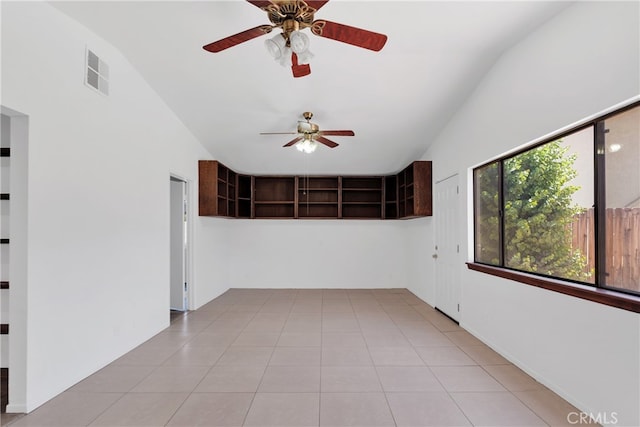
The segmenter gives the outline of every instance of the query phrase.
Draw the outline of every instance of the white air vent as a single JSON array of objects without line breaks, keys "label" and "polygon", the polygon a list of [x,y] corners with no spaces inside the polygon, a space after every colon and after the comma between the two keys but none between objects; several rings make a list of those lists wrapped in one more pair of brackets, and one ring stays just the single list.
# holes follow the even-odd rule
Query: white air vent
[{"label": "white air vent", "polygon": [[109,92],[109,66],[97,56],[94,52],[87,48],[86,51],[86,61],[85,84],[97,90],[107,96]]}]

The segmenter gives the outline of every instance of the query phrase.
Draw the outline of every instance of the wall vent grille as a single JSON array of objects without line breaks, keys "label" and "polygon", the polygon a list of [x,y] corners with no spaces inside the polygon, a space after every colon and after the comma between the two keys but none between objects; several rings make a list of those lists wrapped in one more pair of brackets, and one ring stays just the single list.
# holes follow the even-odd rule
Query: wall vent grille
[{"label": "wall vent grille", "polygon": [[86,51],[86,61],[85,80],[85,84],[90,87],[97,90],[105,95],[109,95],[109,68],[107,64],[94,53],[94,52],[87,48]]}]

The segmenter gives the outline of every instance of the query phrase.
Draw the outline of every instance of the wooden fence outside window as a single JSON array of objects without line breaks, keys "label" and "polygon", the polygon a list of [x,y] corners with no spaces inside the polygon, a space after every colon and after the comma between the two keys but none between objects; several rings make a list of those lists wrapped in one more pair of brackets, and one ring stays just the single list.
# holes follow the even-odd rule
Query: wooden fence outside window
[{"label": "wooden fence outside window", "polygon": [[[606,210],[606,220],[605,225],[607,234],[606,249],[607,259],[606,266],[608,286],[640,292],[640,208],[611,208]],[[572,224],[572,248],[581,252],[587,259],[587,271],[594,271],[595,265],[595,254],[593,248],[589,243],[594,240],[594,209],[589,209],[580,214],[576,215]]]}]

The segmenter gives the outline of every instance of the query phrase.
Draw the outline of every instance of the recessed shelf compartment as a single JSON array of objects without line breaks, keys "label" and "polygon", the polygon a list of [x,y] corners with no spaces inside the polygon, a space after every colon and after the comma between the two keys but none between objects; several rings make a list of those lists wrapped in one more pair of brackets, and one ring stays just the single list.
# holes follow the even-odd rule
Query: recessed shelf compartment
[{"label": "recessed shelf compartment", "polygon": [[382,211],[380,203],[374,204],[358,204],[355,203],[351,204],[343,204],[342,209],[342,218],[363,219],[382,219]]},{"label": "recessed shelf compartment", "polygon": [[238,174],[237,177],[237,218],[252,218],[252,209],[251,207],[253,180],[251,176]]},{"label": "recessed shelf compartment", "polygon": [[342,177],[342,203],[341,210],[342,218],[361,219],[382,219],[382,200],[384,181],[383,177]]},{"label": "recessed shelf compartment", "polygon": [[307,203],[338,203],[338,194],[337,190],[299,190],[298,195],[298,201],[300,205]]},{"label": "recessed shelf compartment", "polygon": [[273,202],[273,201],[294,203],[295,195],[295,181],[294,177],[255,177],[254,192],[254,198],[255,202]]},{"label": "recessed shelf compartment", "polygon": [[268,176],[254,177],[254,218],[294,218],[295,214],[295,177],[279,176],[272,177]]},{"label": "recessed shelf compartment", "polygon": [[294,208],[295,206],[293,202],[255,202],[254,211],[255,209],[255,218],[294,218]]},{"label": "recessed shelf compartment", "polygon": [[298,218],[338,218],[338,203],[334,204],[320,203],[316,204],[311,203],[307,204],[300,204],[298,207]]},{"label": "recessed shelf compartment", "polygon": [[342,196],[343,203],[381,203],[381,190],[348,190],[344,189],[343,192],[343,198]]},{"label": "recessed shelf compartment", "polygon": [[298,177],[298,183],[299,189],[324,190],[338,190],[339,186],[339,177]]},{"label": "recessed shelf compartment", "polygon": [[385,202],[384,209],[384,219],[394,219],[398,217],[398,196],[397,198],[398,190],[397,186],[398,180],[397,175],[392,175],[384,178],[385,180],[384,190],[385,190],[384,198]]}]

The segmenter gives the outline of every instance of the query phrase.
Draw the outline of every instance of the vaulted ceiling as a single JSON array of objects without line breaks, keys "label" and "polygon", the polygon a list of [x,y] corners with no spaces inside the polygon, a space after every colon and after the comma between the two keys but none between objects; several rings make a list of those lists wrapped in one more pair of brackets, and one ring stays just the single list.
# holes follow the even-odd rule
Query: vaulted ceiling
[{"label": "vaulted ceiling", "polygon": [[[265,49],[264,42],[279,30],[217,53],[210,53],[201,48],[205,44],[269,22],[265,12],[244,0],[230,1],[53,1],[53,6],[75,19],[118,48],[180,119],[214,156],[239,172],[255,174],[382,174],[395,172],[422,155],[447,122],[503,52],[571,3],[554,1],[351,1],[331,0],[315,13],[315,17],[386,34],[389,40],[379,53],[308,33],[311,40],[311,75],[294,79],[290,68],[276,63]],[[292,139],[292,135],[258,135],[262,132],[293,132],[304,111],[314,112],[313,121],[323,129],[352,129],[354,137],[331,137],[339,146],[332,149],[321,146],[311,155],[281,146]]]}]

